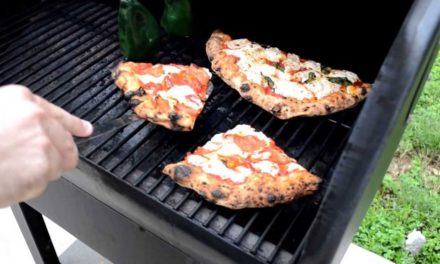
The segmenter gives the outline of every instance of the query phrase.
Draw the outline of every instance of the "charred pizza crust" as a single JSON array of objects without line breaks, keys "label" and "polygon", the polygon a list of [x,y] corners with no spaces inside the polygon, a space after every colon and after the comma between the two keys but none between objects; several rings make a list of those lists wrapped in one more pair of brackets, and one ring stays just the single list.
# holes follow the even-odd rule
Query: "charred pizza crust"
[{"label": "charred pizza crust", "polygon": [[189,188],[194,190],[205,199],[218,205],[233,209],[271,207],[280,203],[286,203],[295,199],[311,194],[317,190],[320,178],[312,174],[303,168],[293,159],[289,157],[289,161],[295,165],[296,169],[287,173],[280,175],[272,175],[265,173],[255,171],[242,182],[235,182],[230,179],[225,179],[208,173],[201,167],[189,162],[188,156],[193,155],[189,153],[186,159],[177,163],[168,165],[163,169],[163,173],[171,177],[175,182],[184,187]]},{"label": "charred pizza crust", "polygon": [[169,86],[164,89],[170,89],[170,80],[163,77],[161,83],[154,83],[150,82],[144,83],[140,77],[138,70],[141,66],[151,67],[151,64],[143,64],[131,62],[126,62],[119,64],[113,73],[113,77],[118,88],[122,90],[125,98],[134,111],[138,116],[151,122],[165,127],[172,130],[181,131],[192,131],[197,118],[201,112],[208,95],[207,93],[211,84],[209,80],[211,76],[208,70],[192,64],[188,66],[182,65],[163,65],[166,67],[175,67],[177,71],[182,71],[182,74],[186,75],[188,80],[183,80],[198,86],[200,90],[197,95],[202,105],[199,109],[193,109],[186,107],[182,107],[178,108],[174,106],[176,100],[165,99],[152,90],[160,85]]},{"label": "charred pizza crust", "polygon": [[273,207],[276,204],[288,202],[306,195],[309,195],[316,191],[319,180],[307,171],[293,172],[285,176],[275,178],[269,175],[261,174],[254,174],[247,180],[245,184],[236,184],[230,181],[224,181],[219,178],[210,176],[199,168],[184,161],[178,163],[168,165],[164,168],[163,172],[171,177],[175,182],[184,187],[189,188],[194,190],[205,199],[216,204],[233,209]]},{"label": "charred pizza crust", "polygon": [[[256,83],[250,80],[247,76],[237,64],[237,57],[229,55],[225,51],[227,45],[232,39],[229,35],[216,31],[211,36],[206,45],[206,50],[208,58],[211,62],[213,71],[218,75],[232,88],[239,92],[243,98],[257,105],[281,119],[287,119],[298,116],[307,116],[328,115],[346,109],[351,108],[364,99],[371,90],[371,84],[359,82],[348,85],[341,85],[340,89],[322,97],[317,98],[316,96],[299,100],[295,98],[291,97],[280,96],[271,92],[267,92],[269,87],[267,83]],[[285,56],[290,54],[281,51]],[[272,82],[272,80],[268,80],[269,84]],[[257,43],[251,42],[257,45]],[[296,56],[294,54],[289,55]]]}]

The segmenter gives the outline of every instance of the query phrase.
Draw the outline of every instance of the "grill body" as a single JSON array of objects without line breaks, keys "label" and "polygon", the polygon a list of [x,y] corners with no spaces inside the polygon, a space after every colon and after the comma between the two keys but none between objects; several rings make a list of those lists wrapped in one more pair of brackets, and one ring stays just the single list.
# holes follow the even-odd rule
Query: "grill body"
[{"label": "grill body", "polygon": [[[435,54],[439,35],[439,2],[427,1],[404,1],[394,10],[394,17],[385,24],[389,9],[376,12],[376,22],[382,29],[373,29],[358,22],[362,36],[371,37],[376,30],[384,36],[380,44],[359,42],[357,46],[347,42],[322,41],[333,37],[331,29],[318,36],[302,26],[296,27],[295,35],[305,40],[299,41],[286,34],[280,35],[271,30],[277,24],[288,25],[290,8],[275,5],[258,7],[259,11],[246,14],[246,5],[236,7],[227,1],[214,10],[209,1],[194,1],[196,19],[199,23],[194,37],[187,39],[163,37],[161,50],[151,60],[162,63],[195,63],[209,68],[204,49],[205,41],[213,29],[221,28],[240,37],[247,37],[282,48],[333,66],[353,70],[367,81],[374,82],[374,91],[364,105],[329,116],[281,121],[244,100],[217,77],[213,79],[215,88],[192,133],[173,132],[147,122],[128,126],[80,148],[81,159],[78,168],[51,185],[45,195],[27,203],[35,209],[51,218],[102,254],[119,263],[132,256],[134,262],[155,261],[181,262],[306,263],[339,262],[377,189],[403,131],[408,116],[412,110]],[[35,92],[70,112],[97,124],[132,112],[113,83],[110,73],[123,58],[119,51],[117,35],[117,10],[114,3],[87,1],[50,1],[36,4],[0,23],[0,84],[17,83],[27,85]],[[164,165],[182,159],[186,153],[203,144],[214,135],[241,123],[249,124],[275,140],[280,147],[324,181],[315,195],[272,208],[233,211],[210,204],[193,192],[179,187],[160,172]],[[324,10],[337,10],[340,5],[324,7],[318,14],[322,22],[331,21],[328,26],[340,30],[346,21]],[[359,19],[365,18],[376,9],[365,4],[364,12],[359,11]],[[161,7],[156,1],[146,3],[157,15]],[[255,14],[268,13],[270,23],[263,23]],[[373,54],[358,51],[369,46],[375,48]],[[308,10],[312,4],[298,4],[297,9]]]}]

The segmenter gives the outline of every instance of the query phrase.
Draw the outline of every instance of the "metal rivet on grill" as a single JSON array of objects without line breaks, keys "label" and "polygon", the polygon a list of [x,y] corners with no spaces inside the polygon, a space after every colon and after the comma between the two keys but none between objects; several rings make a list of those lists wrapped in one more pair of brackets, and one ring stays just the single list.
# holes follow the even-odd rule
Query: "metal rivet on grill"
[{"label": "metal rivet on grill", "polygon": [[243,92],[248,92],[250,90],[250,86],[248,84],[244,84],[240,86],[240,90]]},{"label": "metal rivet on grill", "polygon": [[212,196],[217,199],[223,198],[224,197],[224,193],[220,190],[216,189],[218,190],[214,190],[212,193]]},{"label": "metal rivet on grill", "polygon": [[184,178],[190,175],[192,171],[190,167],[183,165],[179,165],[175,167],[174,171],[174,175],[175,179],[179,180],[180,179]]}]

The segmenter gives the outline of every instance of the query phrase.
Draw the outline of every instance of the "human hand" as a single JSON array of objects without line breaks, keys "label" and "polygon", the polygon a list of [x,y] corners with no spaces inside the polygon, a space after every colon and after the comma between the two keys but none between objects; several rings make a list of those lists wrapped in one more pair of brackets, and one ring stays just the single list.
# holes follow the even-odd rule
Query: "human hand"
[{"label": "human hand", "polygon": [[57,179],[66,171],[73,169],[78,161],[78,151],[72,136],[86,137],[92,133],[93,129],[91,124],[74,116],[34,94],[26,87],[15,85],[9,85],[0,88],[0,207],[4,207],[13,203],[31,199],[41,194],[46,189],[48,182]]}]

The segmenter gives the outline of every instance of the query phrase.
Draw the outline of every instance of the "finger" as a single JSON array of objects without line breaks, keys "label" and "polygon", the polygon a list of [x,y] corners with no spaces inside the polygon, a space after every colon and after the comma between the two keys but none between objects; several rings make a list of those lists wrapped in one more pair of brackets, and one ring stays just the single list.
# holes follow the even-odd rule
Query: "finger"
[{"label": "finger", "polygon": [[[78,159],[78,150],[75,144],[72,136],[57,120],[52,118],[47,118],[43,124],[46,133],[48,137],[51,141],[56,150],[56,154],[59,156],[55,160],[60,163],[54,165],[59,167],[60,173],[73,169],[77,165]],[[51,181],[52,180],[57,178],[61,175],[52,175]]]},{"label": "finger", "polygon": [[72,135],[82,137],[86,137],[91,135],[93,131],[93,127],[90,122],[81,119],[77,117],[72,115],[61,108],[55,105],[50,103],[44,99],[38,96],[35,96],[35,102],[54,118],[58,120],[62,124],[66,130],[72,134]]}]

